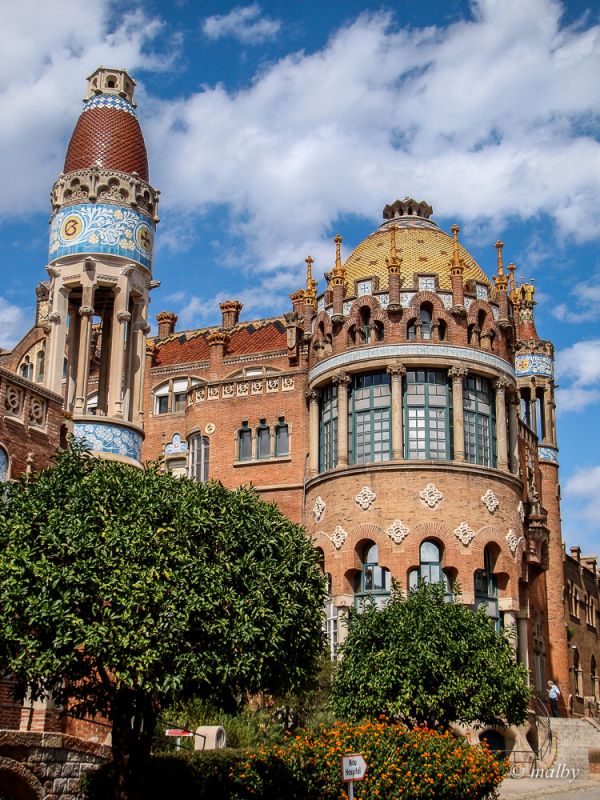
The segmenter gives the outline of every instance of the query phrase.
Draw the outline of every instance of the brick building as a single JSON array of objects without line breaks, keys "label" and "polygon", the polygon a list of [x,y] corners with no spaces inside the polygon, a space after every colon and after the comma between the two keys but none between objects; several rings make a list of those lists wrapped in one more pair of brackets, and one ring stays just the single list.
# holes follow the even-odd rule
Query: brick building
[{"label": "brick building", "polygon": [[[552,343],[539,338],[534,324],[534,287],[515,284],[515,264],[504,265],[502,242],[496,242],[495,273],[491,280],[461,244],[456,224],[449,233],[437,227],[430,205],[407,198],[385,206],[382,224],[343,261],[338,236],[325,286],[319,288],[308,257],[306,284],[291,295],[291,305],[276,318],[241,320],[242,305],[234,299],[221,304],[221,325],[197,330],[176,330],[177,315],[164,311],[157,315],[158,336],[148,337],[148,298],[153,286],[153,243],[159,193],[151,186],[143,137],[135,113],[134,82],[125,71],[100,68],[89,78],[87,98],[68,147],[64,168],[53,189],[48,281],[39,284],[36,324],[16,348],[0,357],[0,401],[6,410],[0,439],[12,476],[23,470],[31,452],[33,469],[49,458],[60,439],[60,424],[85,440],[96,454],[134,464],[162,458],[165,470],[197,480],[218,479],[231,488],[251,481],[263,496],[303,525],[319,550],[330,583],[325,622],[333,656],[344,635],[343,617],[369,595],[384,603],[395,577],[406,587],[421,579],[461,584],[463,603],[485,606],[496,627],[515,625],[518,659],[529,667],[532,683],[541,694],[550,676],[559,682],[572,713],[587,714],[597,694],[599,583],[595,560],[565,555],[561,536]],[[7,386],[17,386],[23,397],[42,397],[47,407],[46,439],[35,424],[16,425]]]}]

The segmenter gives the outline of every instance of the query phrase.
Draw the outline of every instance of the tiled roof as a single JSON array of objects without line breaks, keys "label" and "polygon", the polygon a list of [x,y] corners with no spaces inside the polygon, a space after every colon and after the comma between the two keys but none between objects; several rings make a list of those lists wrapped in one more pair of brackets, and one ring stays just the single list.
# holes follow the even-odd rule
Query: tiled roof
[{"label": "tiled roof", "polygon": [[149,177],[146,148],[140,125],[133,111],[115,103],[102,105],[94,97],[80,115],[68,146],[64,167],[65,173],[75,170],[89,168],[95,164],[106,169],[112,169],[130,174],[136,171],[142,180],[148,181]]},{"label": "tiled roof", "polygon": [[[353,292],[353,281],[372,276],[379,276],[380,289],[388,288],[388,273],[386,261],[390,250],[390,228],[393,224],[397,229],[396,234],[397,254],[402,260],[401,271],[402,289],[413,289],[415,274],[435,274],[439,276],[439,289],[451,291],[451,273],[449,263],[452,257],[454,239],[443,231],[432,221],[416,217],[401,217],[385,223],[376,231],[366,238],[350,255],[345,263],[347,291]],[[460,255],[465,264],[463,282],[473,280],[492,288],[491,296],[495,291],[489,279],[466,249],[460,246]]]},{"label": "tiled roof", "polygon": [[[285,322],[283,316],[258,320],[240,324],[228,331],[229,337],[225,358],[256,353],[268,353],[285,350],[287,346]],[[218,329],[218,325],[214,327],[188,331],[177,332],[167,339],[155,341],[159,348],[156,355],[155,366],[166,366],[209,360],[209,347],[206,335],[212,330]]]}]

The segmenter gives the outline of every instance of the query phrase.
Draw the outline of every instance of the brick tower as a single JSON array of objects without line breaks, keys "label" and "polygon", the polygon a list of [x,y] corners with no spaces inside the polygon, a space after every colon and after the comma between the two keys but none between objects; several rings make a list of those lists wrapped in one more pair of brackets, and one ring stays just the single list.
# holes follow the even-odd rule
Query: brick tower
[{"label": "brick tower", "polygon": [[46,382],[48,388],[63,395],[65,410],[73,416],[73,434],[84,439],[92,450],[107,457],[138,463],[143,435],[143,377],[149,292],[156,283],[152,281],[153,242],[157,215],[158,192],[150,185],[146,149],[133,101],[135,83],[125,70],[100,67],[90,76],[84,106],[69,143],[63,170],[53,188],[49,260],[50,296],[48,363]]}]

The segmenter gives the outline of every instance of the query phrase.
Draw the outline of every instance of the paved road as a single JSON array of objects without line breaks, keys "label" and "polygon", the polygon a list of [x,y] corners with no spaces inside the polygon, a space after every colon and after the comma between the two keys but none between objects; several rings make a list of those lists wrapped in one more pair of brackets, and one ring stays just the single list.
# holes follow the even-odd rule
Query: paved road
[{"label": "paved road", "polygon": [[569,781],[565,779],[559,779],[529,778],[515,779],[507,778],[500,788],[500,800],[531,800],[535,798],[550,798],[554,800],[600,800],[600,781],[581,780]]}]

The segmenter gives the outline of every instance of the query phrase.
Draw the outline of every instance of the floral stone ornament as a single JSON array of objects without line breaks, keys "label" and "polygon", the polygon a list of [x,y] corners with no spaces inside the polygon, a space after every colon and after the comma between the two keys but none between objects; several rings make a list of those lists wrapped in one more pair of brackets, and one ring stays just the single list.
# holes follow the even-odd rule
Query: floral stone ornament
[{"label": "floral stone ornament", "polygon": [[506,538],[509,548],[513,556],[515,556],[517,549],[523,538],[522,536],[517,536],[513,529],[509,529]]},{"label": "floral stone ornament", "polygon": [[439,491],[433,483],[429,483],[420,493],[420,497],[430,509],[434,509],[439,503],[443,499],[443,495],[441,491]]},{"label": "floral stone ornament", "polygon": [[387,533],[394,543],[399,544],[405,539],[409,532],[409,528],[400,520],[396,519],[388,529]]},{"label": "floral stone ornament", "polygon": [[364,486],[361,490],[355,497],[355,501],[363,510],[367,510],[376,498],[376,494],[367,486]]},{"label": "floral stone ornament", "polygon": [[464,546],[468,546],[475,536],[475,533],[465,520],[454,530],[454,533],[459,540]]},{"label": "floral stone ornament", "polygon": [[339,550],[347,539],[347,533],[339,524],[335,529],[333,533],[330,538],[335,547]]},{"label": "floral stone ornament", "polygon": [[326,508],[326,504],[319,495],[314,501],[313,510],[313,515],[316,522],[320,521],[323,517]]},{"label": "floral stone ornament", "polygon": [[498,509],[499,505],[499,501],[491,489],[488,489],[485,494],[481,498],[481,500],[489,512],[491,515]]}]

